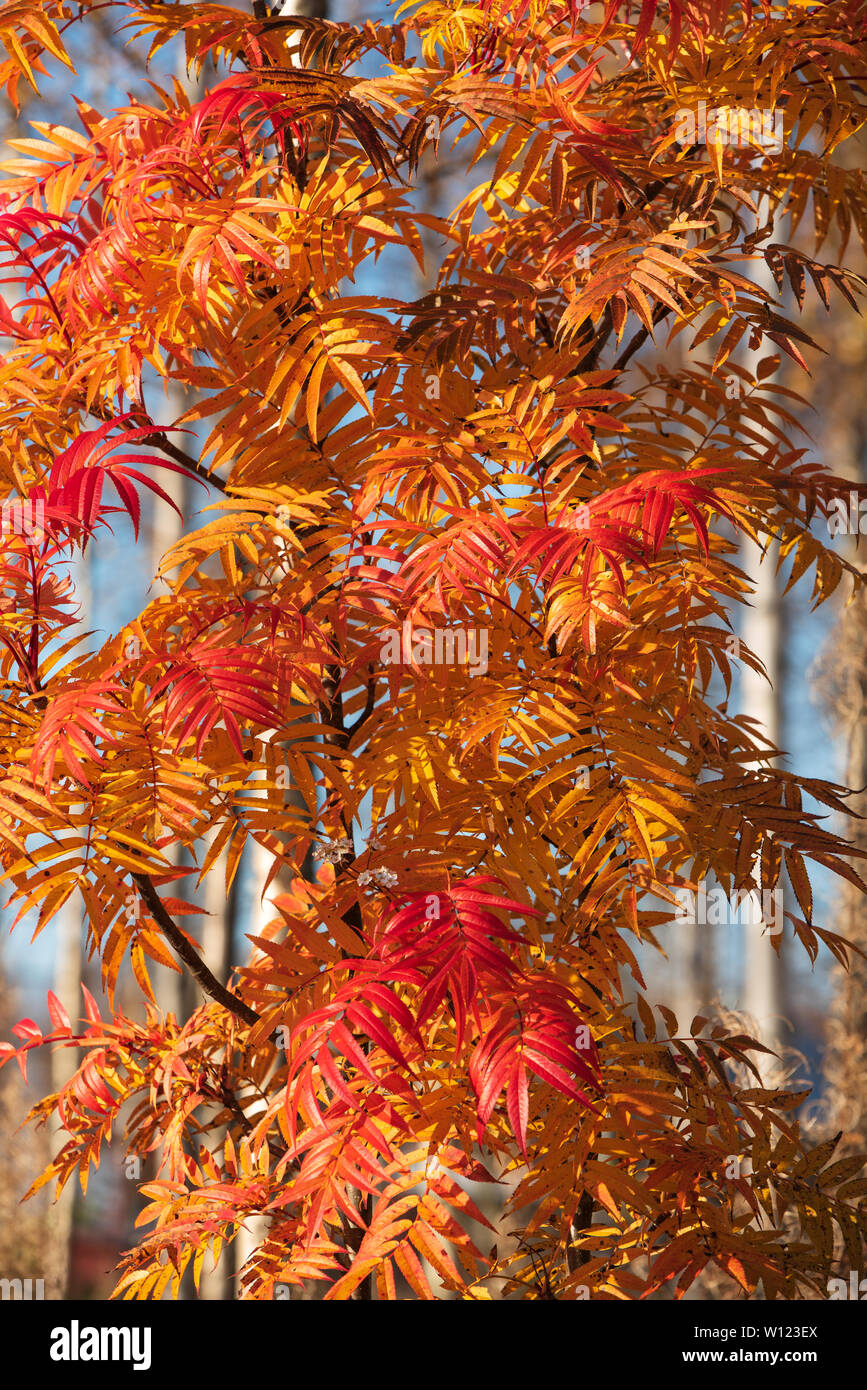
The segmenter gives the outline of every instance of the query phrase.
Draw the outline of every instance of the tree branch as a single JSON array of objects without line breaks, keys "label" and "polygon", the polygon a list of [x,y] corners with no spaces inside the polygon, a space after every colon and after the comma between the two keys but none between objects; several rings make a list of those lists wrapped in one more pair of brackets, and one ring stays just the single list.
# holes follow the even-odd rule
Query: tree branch
[{"label": "tree branch", "polygon": [[[164,431],[155,425],[150,416],[139,407],[134,407],[128,414],[139,426],[152,431],[140,441],[146,445],[159,449],[203,482],[225,493],[227,484],[219,477],[210,473],[195,457],[172,442]],[[107,409],[94,402],[88,409],[91,415],[106,423],[114,419]]]},{"label": "tree branch", "polygon": [[[636,351],[640,348],[650,335],[647,326],[642,324],[633,336],[629,343],[614,363],[613,370],[619,372],[623,370]],[[655,307],[652,314],[652,321],[655,326],[659,324],[665,316],[671,312],[670,306],[659,302]]]},{"label": "tree branch", "polygon": [[133,873],[132,877],[154,921],[179,957],[186,965],[205,993],[249,1025],[257,1023],[261,1016],[230,990],[221,985],[174,922],[165,907],[151,879],[146,875]]},{"label": "tree branch", "polygon": [[[339,686],[339,667],[330,667],[324,682],[327,703],[323,706],[320,701],[320,716],[331,731],[323,735],[325,742],[342,750],[347,748],[351,736],[345,725],[342,696]],[[347,1192],[348,1200],[356,1202],[365,1227],[359,1227],[345,1218],[343,1222],[344,1243],[351,1263],[358,1255],[365,1232],[371,1224],[373,1207],[372,1196],[355,1187],[348,1187]],[[363,936],[363,916],[360,904],[356,899],[342,915],[342,919],[359,937]],[[353,1301],[373,1301],[374,1275],[370,1273],[362,1279],[350,1296]],[[352,817],[347,817],[345,807],[341,813],[341,822],[346,836],[352,841]],[[364,1053],[369,1051],[369,1041],[357,1032],[355,1038]],[[345,870],[345,866],[335,865],[336,878]],[[368,701],[375,684],[373,680],[368,687]],[[364,721],[366,713],[356,723],[356,728]],[[348,952],[342,951],[344,959]]]},{"label": "tree branch", "polygon": [[570,1227],[570,1237],[567,1249],[567,1265],[571,1273],[591,1260],[592,1256],[590,1252],[582,1249],[576,1249],[574,1243],[592,1225],[594,1210],[594,1200],[591,1194],[585,1190],[581,1196],[575,1218]]},{"label": "tree branch", "polygon": [[368,719],[375,708],[377,680],[374,666],[368,668],[369,674],[369,680],[367,684],[367,694],[364,708],[356,720],[346,731],[348,739],[352,738]]},{"label": "tree branch", "polygon": [[[142,419],[142,425],[146,428],[152,428],[152,432],[143,438],[142,443],[158,448],[205,483],[225,493],[227,484],[216,475],[212,474],[192,455],[172,442],[164,431],[155,426],[149,416],[145,415]],[[132,411],[133,418],[138,418],[139,411]]]}]

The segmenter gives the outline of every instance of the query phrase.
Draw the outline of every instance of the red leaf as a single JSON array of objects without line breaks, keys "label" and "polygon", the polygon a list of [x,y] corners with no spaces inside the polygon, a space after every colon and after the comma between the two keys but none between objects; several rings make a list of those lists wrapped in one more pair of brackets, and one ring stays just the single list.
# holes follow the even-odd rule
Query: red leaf
[{"label": "red leaf", "polygon": [[71,1032],[71,1027],[70,1020],[68,1014],[55,994],[49,990],[47,994],[47,998],[49,1014],[56,1029]]}]

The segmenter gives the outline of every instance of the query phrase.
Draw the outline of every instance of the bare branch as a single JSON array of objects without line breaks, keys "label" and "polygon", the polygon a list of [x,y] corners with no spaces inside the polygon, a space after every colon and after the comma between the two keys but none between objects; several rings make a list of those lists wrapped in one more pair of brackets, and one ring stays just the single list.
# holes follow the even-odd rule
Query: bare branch
[{"label": "bare branch", "polygon": [[261,1020],[259,1015],[234,993],[219,983],[168,913],[151,879],[146,875],[133,873],[132,877],[154,921],[179,957],[186,965],[205,993],[251,1026]]}]

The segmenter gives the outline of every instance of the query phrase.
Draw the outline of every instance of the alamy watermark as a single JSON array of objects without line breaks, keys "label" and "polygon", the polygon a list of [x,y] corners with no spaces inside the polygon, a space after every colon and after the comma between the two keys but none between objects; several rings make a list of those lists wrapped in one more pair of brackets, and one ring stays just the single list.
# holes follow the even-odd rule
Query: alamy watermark
[{"label": "alamy watermark", "polygon": [[68,1326],[58,1326],[52,1329],[49,1355],[52,1361],[61,1362],[93,1361],[114,1362],[122,1361],[131,1362],[133,1371],[149,1370],[151,1364],[151,1349],[152,1331],[150,1327],[110,1327],[80,1326],[78,1319],[73,1319]]},{"label": "alamy watermark", "polygon": [[838,1301],[842,1300],[861,1301],[867,1300],[867,1279],[859,1279],[858,1272],[850,1271],[848,1283],[842,1277],[833,1277],[828,1280],[827,1288],[829,1301]]},{"label": "alamy watermark", "polygon": [[771,937],[781,935],[784,927],[784,893],[782,889],[762,890],[739,890],[730,895],[719,885],[708,888],[702,880],[697,891],[680,887],[674,890],[678,903],[675,920],[680,925],[707,925],[714,926],[737,925],[760,927]]},{"label": "alamy watermark", "polygon": [[675,142],[685,146],[718,144],[725,146],[748,148],[757,146],[773,154],[780,154],[784,148],[783,110],[768,108],[750,108],[725,106],[713,107],[708,111],[707,103],[702,99],[695,110],[681,108],[676,112]]},{"label": "alamy watermark", "polygon": [[380,660],[387,665],[468,665],[470,676],[485,674],[488,668],[488,629],[437,629],[430,631],[421,629],[413,631],[411,623],[405,621],[400,629],[386,629],[380,648]]},{"label": "alamy watermark", "polygon": [[831,509],[827,517],[827,527],[829,536],[833,538],[839,534],[850,535],[867,534],[867,498],[860,498],[854,489],[848,494],[848,498],[837,497],[832,500]]},{"label": "alamy watermark", "polygon": [[0,506],[0,534],[21,536],[30,543],[40,543],[45,537],[45,505],[43,500],[33,501],[18,499],[4,501]]},{"label": "alamy watermark", "polygon": [[44,1290],[45,1282],[44,1278],[33,1279],[29,1278],[1,1278],[0,1283],[0,1300],[44,1300],[45,1296]]}]

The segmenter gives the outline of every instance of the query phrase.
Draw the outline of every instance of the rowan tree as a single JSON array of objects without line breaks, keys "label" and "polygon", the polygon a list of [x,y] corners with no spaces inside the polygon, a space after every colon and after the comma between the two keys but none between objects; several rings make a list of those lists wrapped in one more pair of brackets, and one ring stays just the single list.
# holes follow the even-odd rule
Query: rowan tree
[{"label": "rowan tree", "polygon": [[[709,1264],[761,1298],[825,1296],[837,1224],[853,1267],[863,1270],[862,1163],[804,1139],[797,1093],[761,1086],[756,1040],[648,999],[636,954],[702,883],[740,894],[794,890],[785,947],[846,958],[846,942],[813,919],[808,861],[860,884],[849,845],[824,819],[847,809],[845,789],[780,768],[761,732],[727,708],[733,666],[760,658],[732,641],[731,612],[749,598],[736,543],[775,537],[791,583],[811,572],[817,603],[853,574],[821,523],[849,487],[813,458],[796,428],[797,399],[773,379],[782,352],[804,366],[813,343],[795,321],[807,294],[855,301],[863,282],[820,256],[830,228],[867,234],[864,175],[834,163],[834,149],[864,123],[864,5],[651,0],[584,7],[552,0],[415,3],[363,25],[225,7],[125,1],[107,9],[149,43],[154,85],[105,114],[79,100],[68,127],[40,123],[4,165],[0,241],[10,297],[0,378],[4,493],[0,849],[10,899],[42,929],[73,894],[82,902],[112,1013],[104,1019],[90,994],[80,1023],[51,995],[49,1032],[24,1019],[3,1061],[49,1044],[83,1050],[74,1079],[32,1109],[37,1122],[57,1111],[68,1139],[34,1186],[86,1178],[110,1139],[160,1162],[116,1289],[125,1298],[156,1298],[224,1249],[252,1214],[268,1217],[268,1234],[242,1272],[245,1297],[271,1298],[275,1284],[328,1280],[327,1297],[641,1298],[670,1285],[679,1297]],[[200,479],[213,514],[162,558],[171,589],[97,650],[81,651],[68,564],[124,512],[137,529],[143,488],[158,496],[166,468]],[[227,982],[210,974],[188,929],[174,849],[231,884],[249,840],[268,851],[271,918]],[[107,7],[46,0],[0,8],[7,97],[60,61],[71,27]],[[466,190],[450,217],[424,216],[413,201],[420,160],[461,160]],[[186,1021],[156,1009],[147,963],[177,960],[201,985],[202,1003]],[[509,1203],[499,1230],[479,1241],[470,1181],[503,1183]],[[210,85],[195,105],[159,69],[177,41]],[[429,294],[401,299],[424,230],[441,252]],[[139,1022],[113,1009],[113,988],[128,958],[144,999]],[[160,412],[160,381],[194,390],[198,401],[179,422]],[[813,257],[780,240],[807,219],[816,227]]]}]

